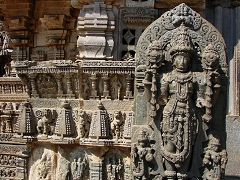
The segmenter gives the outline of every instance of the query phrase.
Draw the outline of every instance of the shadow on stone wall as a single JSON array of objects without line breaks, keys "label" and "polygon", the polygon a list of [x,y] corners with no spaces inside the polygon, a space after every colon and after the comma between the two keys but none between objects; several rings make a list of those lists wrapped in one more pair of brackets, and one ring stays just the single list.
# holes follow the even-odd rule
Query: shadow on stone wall
[{"label": "shadow on stone wall", "polygon": [[238,176],[225,176],[225,180],[240,180],[240,177]]}]

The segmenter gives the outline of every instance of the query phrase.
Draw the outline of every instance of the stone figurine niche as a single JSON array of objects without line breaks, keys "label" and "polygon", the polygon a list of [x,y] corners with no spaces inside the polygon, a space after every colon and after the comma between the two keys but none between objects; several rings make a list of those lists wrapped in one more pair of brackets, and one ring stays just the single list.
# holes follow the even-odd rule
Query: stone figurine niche
[{"label": "stone figurine niche", "polygon": [[225,121],[226,93],[227,79],[226,75],[227,71],[225,48],[225,44],[221,35],[213,26],[185,4],[184,3],[165,13],[145,30],[138,41],[136,55],[135,104],[135,120],[133,124],[132,145],[132,176],[136,179],[146,180],[155,179],[166,179],[170,180],[181,179],[201,179],[216,180],[222,178],[227,160],[227,155],[224,149],[225,135],[224,123]]}]

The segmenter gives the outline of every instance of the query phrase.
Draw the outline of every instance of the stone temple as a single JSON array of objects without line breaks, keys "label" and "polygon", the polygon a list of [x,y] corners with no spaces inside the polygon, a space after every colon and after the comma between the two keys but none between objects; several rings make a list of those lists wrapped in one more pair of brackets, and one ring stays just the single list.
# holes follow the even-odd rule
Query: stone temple
[{"label": "stone temple", "polygon": [[0,180],[185,180],[189,179],[196,180],[240,180],[240,68],[240,0],[0,0]]}]

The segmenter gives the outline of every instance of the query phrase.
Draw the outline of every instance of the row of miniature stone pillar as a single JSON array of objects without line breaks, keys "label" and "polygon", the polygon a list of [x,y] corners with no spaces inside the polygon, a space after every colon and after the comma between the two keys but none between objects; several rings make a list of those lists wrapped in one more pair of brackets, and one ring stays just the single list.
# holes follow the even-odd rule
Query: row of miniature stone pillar
[{"label": "row of miniature stone pillar", "polygon": [[[101,97],[98,96],[97,83],[98,78],[97,77],[98,74],[94,73],[93,73],[89,76],[91,83],[91,88],[90,99],[95,99],[100,98],[111,99],[109,87],[109,81],[110,79],[109,74],[103,74],[99,77],[101,77],[103,81],[103,92]],[[71,97],[75,97],[75,95],[73,91],[71,83],[71,79],[74,75],[70,73],[65,73],[64,76],[66,79],[66,94],[63,93],[62,79],[63,75],[64,74],[55,74],[54,77],[56,78],[57,88],[58,97],[62,97],[64,96]],[[131,88],[132,83],[133,79],[131,74],[125,74],[126,86],[126,92],[124,97],[122,98],[127,99],[132,99],[133,97],[133,92]],[[36,78],[37,74],[30,74],[28,75],[29,79],[31,88],[31,96],[34,97],[39,97],[37,90],[36,82]],[[83,94],[80,90],[80,98],[84,100]],[[78,80],[76,80],[77,75],[75,73],[76,77],[74,77],[75,81],[73,82],[77,82],[77,87],[78,85]],[[118,97],[115,99],[121,99],[120,95],[118,93]],[[118,91],[120,92],[122,87],[119,87]]]},{"label": "row of miniature stone pillar", "polygon": [[21,84],[10,83],[6,82],[8,83],[0,84],[0,93],[3,94],[23,94],[27,92],[27,90],[26,86]]},{"label": "row of miniature stone pillar", "polygon": [[[36,82],[36,78],[37,74],[30,74],[28,75],[29,79],[31,88],[31,96],[34,97],[39,97],[39,95],[37,91]],[[71,87],[71,75],[73,74],[69,74],[68,73],[64,74],[66,78],[67,81],[66,82],[67,91],[66,96],[71,97],[75,97],[75,96]],[[62,80],[62,75],[60,74],[55,74],[54,77],[56,78],[57,88],[58,97],[62,97],[63,95],[63,88],[61,80]]]},{"label": "row of miniature stone pillar", "polygon": [[[90,75],[91,85],[92,90],[91,91],[90,99],[94,99],[101,98],[109,99],[111,98],[109,88],[109,81],[110,79],[109,74],[102,74],[101,77],[103,81],[103,92],[101,97],[98,96],[97,89],[97,79],[98,81],[97,75],[98,74],[94,73]],[[131,74],[127,74],[125,75],[126,79],[126,93],[124,97],[124,99],[132,99],[133,97],[133,90],[132,92],[131,87],[132,81],[133,79]],[[118,97],[115,99],[121,99],[120,95],[119,94],[120,92],[118,93]],[[121,87],[119,87],[118,91],[120,91],[121,91]],[[80,97],[83,99],[85,99],[82,96]]]}]

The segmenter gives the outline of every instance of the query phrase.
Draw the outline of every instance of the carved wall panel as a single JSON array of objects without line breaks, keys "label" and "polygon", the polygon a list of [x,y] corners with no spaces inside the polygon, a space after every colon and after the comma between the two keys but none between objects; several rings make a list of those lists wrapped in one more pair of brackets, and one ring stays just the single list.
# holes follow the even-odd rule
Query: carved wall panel
[{"label": "carved wall panel", "polygon": [[[208,22],[190,8],[184,4],[180,5],[165,13],[145,30],[138,41],[136,56],[135,115],[132,138],[133,144],[132,148],[133,152],[132,162],[135,166],[132,173],[135,178],[152,179],[156,178],[177,179],[186,179],[196,177],[208,179],[221,178],[224,173],[225,166],[227,159],[222,140],[226,137],[221,133],[224,126],[226,110],[224,112],[227,83],[226,75],[227,71],[226,57],[224,40],[218,31]],[[211,167],[210,162],[215,155],[219,157]],[[139,155],[141,150],[146,153],[142,156]],[[207,156],[205,160],[200,160],[203,155]],[[202,167],[206,168],[203,173]],[[141,134],[137,135],[140,130]]]},{"label": "carved wall panel", "polygon": [[[225,47],[224,41],[220,34],[213,26],[184,3],[166,12],[182,0],[167,1],[141,0],[63,0],[51,1],[39,0],[34,3],[30,0],[23,1],[17,0],[14,5],[10,2],[0,3],[0,9],[6,5],[4,18],[9,26],[8,30],[14,46],[13,53],[8,35],[5,30],[0,29],[0,70],[5,71],[4,77],[0,78],[0,111],[0,179],[8,179],[91,180],[126,180],[137,179],[141,180],[164,179],[207,179],[211,180],[223,178],[228,157],[225,148],[226,136],[225,131],[226,97],[228,80]],[[202,0],[192,2],[185,0],[202,14],[204,6]],[[219,26],[225,25],[219,22],[216,17],[216,21]],[[10,53],[13,60],[10,64]],[[220,14],[216,9],[216,16]],[[162,12],[161,18],[157,19]]]},{"label": "carved wall panel", "polygon": [[28,175],[27,170],[26,172],[27,166],[27,162],[28,164],[27,157],[28,159],[28,154],[27,154],[29,149],[24,145],[12,145],[4,144],[6,145],[1,145],[0,150],[0,178],[4,180],[11,179],[23,180],[27,179]]}]

